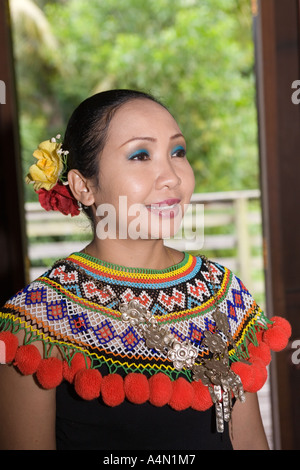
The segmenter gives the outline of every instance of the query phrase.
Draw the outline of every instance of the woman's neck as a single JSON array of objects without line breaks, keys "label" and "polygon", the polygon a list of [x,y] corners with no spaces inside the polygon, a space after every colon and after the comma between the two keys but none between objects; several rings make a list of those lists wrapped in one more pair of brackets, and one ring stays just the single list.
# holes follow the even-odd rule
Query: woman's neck
[{"label": "woman's neck", "polygon": [[128,267],[134,267],[142,269],[165,269],[182,261],[184,254],[169,248],[164,245],[163,240],[123,240],[113,239],[99,240],[95,237],[92,242],[86,246],[84,252],[93,257],[103,261]]}]

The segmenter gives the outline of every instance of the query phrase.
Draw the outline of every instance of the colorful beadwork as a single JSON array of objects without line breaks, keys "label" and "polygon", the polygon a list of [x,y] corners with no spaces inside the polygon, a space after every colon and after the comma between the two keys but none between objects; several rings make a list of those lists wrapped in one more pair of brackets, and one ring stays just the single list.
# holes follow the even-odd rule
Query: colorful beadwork
[{"label": "colorful beadwork", "polygon": [[216,263],[211,263],[211,274],[200,257],[186,253],[182,262],[164,270],[131,269],[105,263],[82,253],[74,253],[67,258],[59,261],[48,271],[17,294],[6,303],[0,315],[0,328],[15,333],[21,329],[26,330],[24,344],[30,344],[42,339],[45,344],[51,345],[38,367],[44,371],[48,366],[44,361],[51,357],[51,347],[58,346],[68,367],[63,369],[69,378],[74,354],[79,353],[85,358],[86,368],[97,369],[101,376],[114,375],[125,377],[129,374],[141,373],[149,378],[163,372],[174,384],[180,377],[192,383],[191,371],[187,369],[176,370],[173,364],[163,352],[148,348],[143,338],[134,327],[122,321],[118,304],[138,300],[154,316],[159,325],[167,327],[180,342],[190,341],[202,357],[208,354],[203,340],[205,331],[214,332],[215,324],[212,314],[215,308],[210,275],[213,275],[219,309],[226,313],[230,332],[237,348],[229,348],[230,363],[249,358],[248,342],[256,342],[257,333],[268,329],[270,323],[243,284],[230,270]]}]

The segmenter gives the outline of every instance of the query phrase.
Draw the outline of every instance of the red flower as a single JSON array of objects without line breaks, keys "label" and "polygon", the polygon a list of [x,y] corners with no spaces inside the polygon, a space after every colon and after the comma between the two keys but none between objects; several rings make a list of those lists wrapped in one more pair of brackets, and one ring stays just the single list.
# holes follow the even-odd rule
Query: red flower
[{"label": "red flower", "polygon": [[65,215],[71,214],[71,216],[77,216],[80,212],[78,208],[78,204],[76,200],[72,194],[68,186],[58,182],[53,188],[49,190],[41,189],[36,191],[39,197],[39,201],[41,205],[45,210],[50,211],[50,210],[59,211]]}]

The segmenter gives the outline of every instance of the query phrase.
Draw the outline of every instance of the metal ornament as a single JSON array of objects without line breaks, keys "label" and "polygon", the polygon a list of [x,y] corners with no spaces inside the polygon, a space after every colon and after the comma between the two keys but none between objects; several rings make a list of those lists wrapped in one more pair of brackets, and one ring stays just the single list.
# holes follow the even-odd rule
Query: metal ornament
[{"label": "metal ornament", "polygon": [[138,326],[151,319],[151,313],[148,312],[145,306],[142,305],[139,301],[135,300],[131,300],[128,305],[127,303],[119,304],[119,310],[122,315],[121,316],[122,321],[127,322],[132,326]]},{"label": "metal ornament", "polygon": [[232,395],[241,402],[245,402],[245,395],[240,377],[230,369],[228,348],[230,344],[236,351],[236,346],[229,330],[229,324],[226,314],[220,310],[217,304],[217,291],[209,264],[206,258],[202,257],[209,271],[211,280],[214,290],[214,298],[216,306],[213,316],[216,326],[216,332],[205,331],[202,345],[208,350],[207,358],[201,358],[200,362],[196,362],[198,355],[198,349],[188,340],[182,342],[165,326],[161,326],[148,310],[138,300],[132,300],[128,303],[119,303],[119,309],[121,316],[121,320],[136,328],[145,340],[146,346],[167,355],[176,370],[189,369],[193,372],[193,380],[200,381],[208,387],[212,400],[215,405],[217,432],[222,433],[224,429],[224,422],[229,422],[231,418],[232,406]]},{"label": "metal ornament", "polygon": [[231,418],[232,402],[232,393],[236,399],[245,402],[245,397],[243,387],[239,376],[232,371],[229,365],[228,347],[224,340],[217,334],[206,331],[203,343],[207,348],[212,356],[206,359],[202,359],[200,364],[195,363],[192,370],[194,380],[201,380],[204,385],[207,385],[213,402],[215,404],[216,418],[216,427],[218,432],[224,432],[224,422],[229,422]]},{"label": "metal ornament", "polygon": [[180,370],[184,368],[191,369],[193,366],[198,355],[198,351],[192,344],[192,343],[187,340],[182,343],[178,340],[174,340],[171,346],[171,348],[168,352],[167,356],[173,363],[175,369]]}]

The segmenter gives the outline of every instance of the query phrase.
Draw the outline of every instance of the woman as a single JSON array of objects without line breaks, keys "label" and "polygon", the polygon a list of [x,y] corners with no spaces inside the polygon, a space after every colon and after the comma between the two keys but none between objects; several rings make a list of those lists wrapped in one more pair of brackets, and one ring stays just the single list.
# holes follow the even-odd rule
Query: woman
[{"label": "woman", "polygon": [[32,182],[43,207],[77,215],[82,206],[93,223],[94,237],[84,250],[56,263],[50,270],[7,302],[2,310],[2,331],[0,338],[6,345],[6,363],[0,368],[1,418],[1,449],[195,449],[268,449],[261,420],[256,393],[266,380],[266,366],[270,360],[270,349],[283,349],[290,333],[288,322],[277,317],[271,321],[266,318],[239,279],[227,269],[206,259],[166,248],[163,239],[176,233],[194,188],[194,175],[186,156],[186,143],[178,124],[166,108],[147,94],[126,90],[116,90],[97,94],[84,101],[75,111],[70,119],[62,146],[54,140],[42,143],[34,154],[38,161],[29,171],[27,182]]}]

